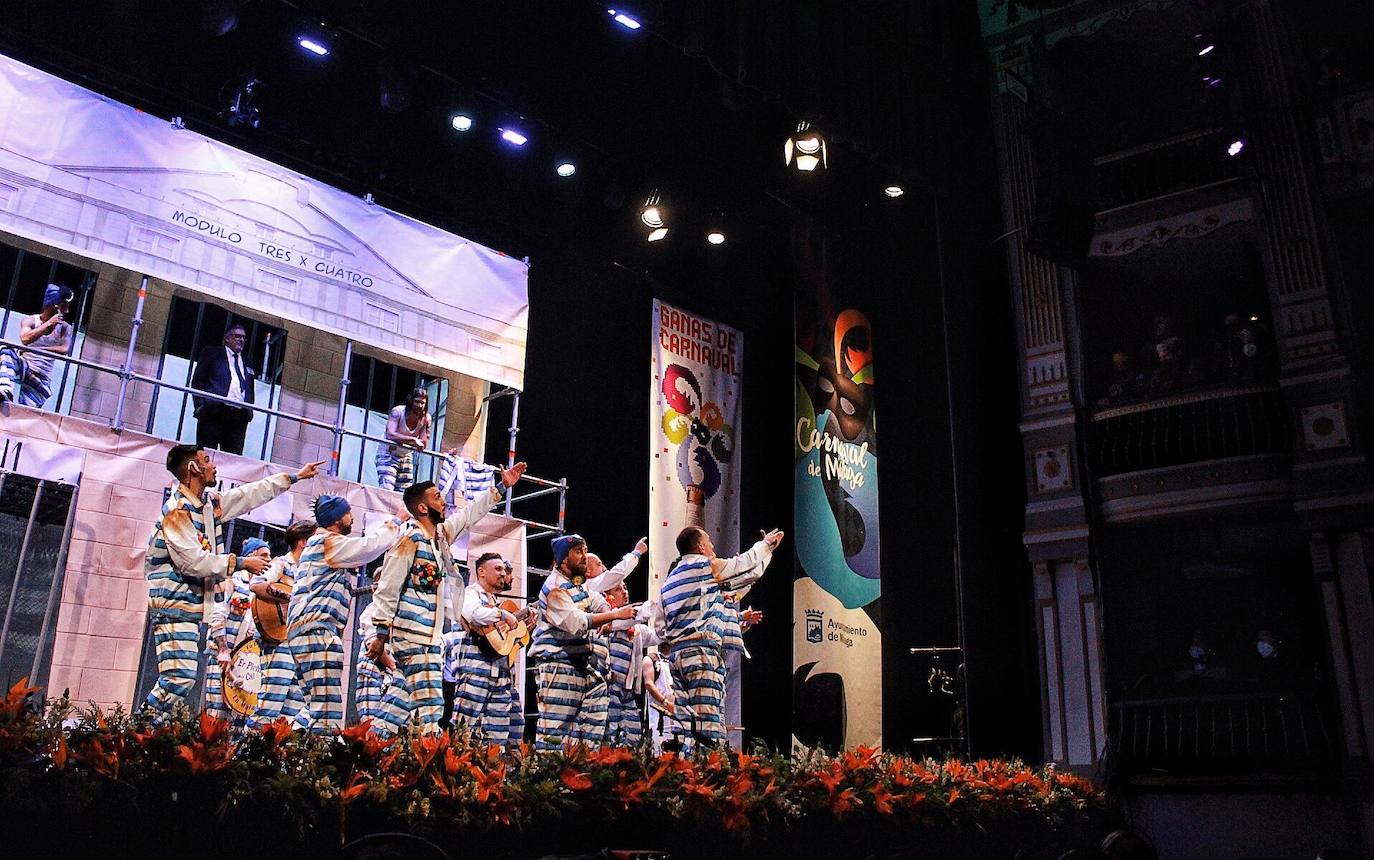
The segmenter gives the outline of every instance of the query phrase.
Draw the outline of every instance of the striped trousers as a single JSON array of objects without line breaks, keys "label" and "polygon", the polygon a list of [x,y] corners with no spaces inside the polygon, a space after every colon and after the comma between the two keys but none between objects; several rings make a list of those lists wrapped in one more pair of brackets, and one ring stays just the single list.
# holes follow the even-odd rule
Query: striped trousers
[{"label": "striped trousers", "polygon": [[210,715],[221,719],[230,720],[237,716],[228,706],[223,697],[223,674],[217,658],[218,651],[207,652],[207,666],[204,690],[204,708]]},{"label": "striped trousers", "polygon": [[475,733],[480,733],[486,741],[508,747],[518,746],[523,739],[525,724],[521,698],[516,689],[516,682],[505,656],[489,660],[474,643],[466,643],[460,664],[456,711],[459,718]]},{"label": "striped trousers", "polygon": [[636,747],[643,742],[642,709],[631,691],[619,686],[610,689],[606,738],[606,743]]},{"label": "striped trousers", "polygon": [[442,672],[442,648],[440,644],[422,643],[409,639],[403,631],[397,631],[391,642],[392,653],[399,672],[404,678],[404,685],[409,697],[409,719],[418,722],[422,733],[433,734],[441,731],[439,724],[443,711]]},{"label": "striped trousers", "polygon": [[292,721],[295,728],[306,728],[309,724],[309,715],[306,709],[301,685],[297,677],[296,665],[290,647],[285,643],[270,645],[259,639],[262,669],[257,708],[248,721],[249,728],[258,728],[284,716]]},{"label": "striped trousers", "polygon": [[414,483],[414,454],[409,450],[400,450],[393,453],[388,446],[380,446],[375,460],[379,488],[400,491],[404,490]]},{"label": "striped trousers", "polygon": [[712,643],[702,645],[688,644],[674,649],[669,656],[673,686],[677,693],[677,718],[699,739],[712,744],[726,743],[723,718],[723,707],[725,672],[721,647]]},{"label": "striped trousers", "polygon": [[569,741],[580,741],[590,746],[599,746],[604,742],[608,716],[609,696],[606,681],[597,674],[581,671],[571,662],[563,660],[546,660],[536,666],[536,680],[539,702],[539,715],[536,725],[536,751],[558,751]]},{"label": "striped trousers", "polygon": [[153,626],[154,641],[158,666],[158,680],[145,701],[145,706],[151,713],[154,723],[163,723],[172,716],[178,705],[189,707],[188,696],[195,684],[199,663],[200,624],[196,621],[155,620]]},{"label": "striped trousers", "polygon": [[316,733],[336,732],[342,729],[344,716],[342,679],[343,675],[344,651],[340,637],[332,631],[317,629],[308,632],[292,634],[289,641],[290,651],[296,666],[296,675],[302,687],[307,711],[307,723],[310,730]]},{"label": "striped trousers", "polygon": [[0,353],[0,401],[12,401],[24,406],[41,408],[50,396],[51,382],[46,376],[30,370],[28,363],[11,349],[2,349]]},{"label": "striped trousers", "polygon": [[372,728],[378,734],[387,736],[398,732],[407,725],[410,714],[410,701],[403,677],[391,676],[378,671],[365,657],[361,657],[358,664],[355,702],[357,706],[359,720],[372,719]]}]

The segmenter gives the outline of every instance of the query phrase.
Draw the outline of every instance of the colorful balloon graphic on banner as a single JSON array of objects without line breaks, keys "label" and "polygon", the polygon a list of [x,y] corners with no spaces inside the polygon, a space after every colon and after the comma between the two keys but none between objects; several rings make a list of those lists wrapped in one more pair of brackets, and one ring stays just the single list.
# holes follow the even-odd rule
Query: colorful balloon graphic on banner
[{"label": "colorful balloon graphic on banner", "polygon": [[699,523],[701,507],[720,490],[722,479],[721,465],[729,463],[734,454],[734,429],[725,423],[721,408],[713,402],[702,402],[701,386],[691,369],[671,363],[663,374],[662,390],[667,406],[661,424],[669,441],[678,447],[676,462],[678,479],[687,491],[689,506],[689,519]]}]

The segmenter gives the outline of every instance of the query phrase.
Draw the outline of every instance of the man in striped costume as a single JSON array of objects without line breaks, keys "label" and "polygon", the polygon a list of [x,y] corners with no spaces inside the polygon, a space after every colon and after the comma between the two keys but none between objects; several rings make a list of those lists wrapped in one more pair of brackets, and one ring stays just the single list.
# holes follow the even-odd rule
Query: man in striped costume
[{"label": "man in striped costume", "polygon": [[762,611],[740,608],[740,602],[748,589],[725,594],[721,603],[722,625],[722,649],[725,668],[725,696],[723,706],[723,718],[728,727],[736,727],[727,731],[729,743],[736,750],[742,749],[743,737],[742,730],[738,728],[742,721],[742,704],[740,700],[742,660],[749,655],[744,643],[743,633],[762,620]]},{"label": "man in striped costume", "polygon": [[[606,743],[638,747],[643,742],[643,710],[637,698],[644,691],[642,663],[647,647],[658,644],[658,639],[651,627],[634,619],[612,622],[605,635],[608,649],[608,670],[607,677],[609,701]],[[621,582],[604,593],[610,607],[619,608],[629,603],[627,587]]]},{"label": "man in striped costume", "polygon": [[540,614],[529,655],[535,662],[540,715],[536,727],[536,749],[546,751],[558,750],[569,740],[595,745],[604,741],[608,711],[608,691],[603,673],[592,663],[592,638],[597,627],[615,620],[633,618],[636,607],[611,608],[603,595],[587,586],[586,541],[579,535],[562,535],[552,541],[555,570],[546,582],[537,606]]},{"label": "man in striped costume", "polygon": [[[520,622],[515,615],[500,606],[500,598],[513,585],[512,567],[497,553],[487,552],[478,557],[475,567],[473,580],[464,590],[460,618],[466,637],[459,650],[457,705],[457,715],[474,733],[479,733],[489,742],[509,747],[519,746],[523,738],[525,722],[518,681],[510,657],[487,651],[475,629],[496,625],[506,633]],[[527,625],[537,618],[537,610],[531,609]]]},{"label": "man in striped costume", "polygon": [[340,730],[343,723],[343,631],[348,620],[352,597],[350,578],[353,570],[378,558],[402,540],[402,520],[394,517],[370,529],[366,536],[350,537],[354,520],[349,503],[341,497],[326,495],[317,498],[314,517],[320,529],[304,544],[289,605],[289,644],[306,700],[311,730],[320,734]]},{"label": "man in striped costume", "polygon": [[[253,576],[245,569],[236,572],[216,589],[215,601],[208,624],[207,654],[212,658],[207,667],[205,687],[205,708],[211,715],[227,720],[234,719],[236,715],[225,702],[223,686],[227,678],[232,682],[231,655],[252,622],[245,625],[245,617],[251,601],[250,583]],[[270,563],[271,558],[269,545],[260,538],[250,537],[244,541],[240,554],[244,557],[262,557]]]},{"label": "man in striped costume", "polygon": [[144,703],[156,722],[166,721],[179,705],[184,706],[197,675],[200,623],[209,618],[210,599],[214,586],[241,568],[257,575],[268,563],[260,558],[244,558],[224,552],[224,539],[217,524],[250,511],[286,491],[294,482],[314,477],[322,463],[309,463],[294,474],[280,474],[218,493],[206,491],[216,483],[216,469],[207,452],[194,445],[176,445],[167,454],[166,467],[177,480],[150,537],[144,568],[149,587],[149,609],[158,661],[158,681]]},{"label": "man in striped costume", "polygon": [[394,734],[405,727],[409,719],[410,708],[409,696],[403,680],[389,651],[384,649],[381,658],[374,662],[367,653],[376,632],[376,605],[373,601],[359,614],[358,623],[359,646],[356,664],[356,689],[355,698],[359,720],[371,719],[374,732],[384,736]]},{"label": "man in striped costume", "polygon": [[[309,722],[303,691],[289,645],[285,639],[274,638],[254,624],[260,650],[261,678],[257,708],[247,724],[254,729],[284,716],[290,719],[296,728],[305,728]],[[261,600],[279,607],[288,607],[301,554],[306,543],[317,530],[316,522],[308,519],[295,521],[286,529],[284,537],[288,547],[288,552],[273,559],[267,571],[252,578],[250,588],[255,600]]]},{"label": "man in striped costume", "polygon": [[[457,573],[451,548],[453,542],[482,518],[501,498],[504,492],[494,486],[484,498],[473,501],[446,518],[447,506],[435,483],[428,481],[410,486],[402,496],[411,518],[405,522],[404,535],[382,564],[374,597],[376,633],[368,655],[377,660],[388,643],[410,696],[412,720],[418,721],[423,733],[439,733],[443,710],[441,642],[446,618],[454,617],[444,598],[443,579]],[[517,482],[527,466],[519,463],[501,473],[501,486],[508,489]]]},{"label": "man in striped costume", "polygon": [[784,534],[779,530],[770,531],[747,552],[728,559],[717,558],[709,534],[698,526],[688,526],[680,532],[675,543],[679,556],[664,581],[661,591],[664,639],[668,644],[679,720],[688,725],[699,742],[722,745],[726,740],[722,711],[725,674],[722,649],[724,634],[722,594],[748,586],[760,578]]}]

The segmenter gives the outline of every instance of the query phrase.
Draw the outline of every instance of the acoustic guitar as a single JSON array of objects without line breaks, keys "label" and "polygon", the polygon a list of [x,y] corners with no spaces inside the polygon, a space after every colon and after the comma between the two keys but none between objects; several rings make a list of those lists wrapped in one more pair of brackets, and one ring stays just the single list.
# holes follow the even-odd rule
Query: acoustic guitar
[{"label": "acoustic guitar", "polygon": [[272,644],[279,644],[286,641],[288,624],[288,602],[277,603],[254,596],[251,604],[253,616],[259,632],[264,640]]},{"label": "acoustic guitar", "polygon": [[530,607],[521,608],[513,600],[506,600],[498,604],[498,608],[509,612],[516,617],[518,623],[513,629],[503,632],[495,624],[483,626],[474,626],[471,631],[484,654],[493,659],[497,657],[506,657],[513,666],[518,658],[520,651],[530,643],[533,635],[525,622],[530,613]]}]

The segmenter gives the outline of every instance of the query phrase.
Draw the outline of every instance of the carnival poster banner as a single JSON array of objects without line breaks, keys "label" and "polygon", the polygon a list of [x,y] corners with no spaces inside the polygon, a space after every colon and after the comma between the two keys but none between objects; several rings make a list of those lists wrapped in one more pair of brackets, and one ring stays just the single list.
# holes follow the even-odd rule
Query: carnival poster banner
[{"label": "carnival poster banner", "polygon": [[653,306],[649,435],[651,452],[649,514],[650,596],[655,598],[675,556],[675,536],[686,525],[699,525],[708,532],[719,555],[728,556],[739,552],[739,459],[737,445],[740,416],[743,339],[740,331],[654,299]]},{"label": "carnival poster banner", "polygon": [[861,310],[838,303],[828,288],[822,249],[805,243],[801,256],[802,273],[795,298],[796,330],[796,411],[794,427],[794,520],[792,535],[797,561],[794,580],[793,674],[793,748],[882,746],[882,643],[878,609],[881,587],[879,544],[877,452],[873,402],[874,366],[871,322]]}]

